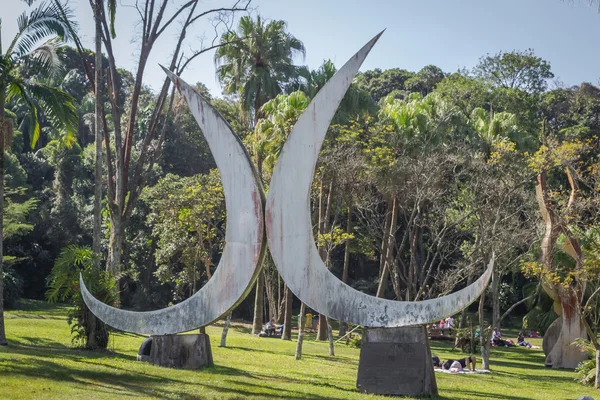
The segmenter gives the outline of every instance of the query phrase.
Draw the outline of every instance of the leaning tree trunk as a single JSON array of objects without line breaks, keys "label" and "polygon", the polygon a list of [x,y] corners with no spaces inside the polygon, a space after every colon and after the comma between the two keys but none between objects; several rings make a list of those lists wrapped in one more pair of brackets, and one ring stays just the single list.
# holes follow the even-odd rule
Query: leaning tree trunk
[{"label": "leaning tree trunk", "polygon": [[281,339],[286,340],[291,340],[292,328],[292,322],[293,312],[292,308],[293,302],[293,294],[291,290],[285,284],[285,290],[284,299],[285,303],[284,320],[284,326],[283,333]]},{"label": "leaning tree trunk", "polygon": [[4,205],[4,174],[5,176],[4,161],[5,144],[7,134],[8,124],[5,120],[5,116],[4,112],[6,88],[0,85],[0,345],[6,345],[8,344],[6,339],[4,317],[4,283],[3,260],[3,227]]},{"label": "leaning tree trunk", "polygon": [[304,332],[305,328],[304,327],[306,319],[305,314],[306,309],[304,303],[301,303],[299,323],[298,333],[298,337],[296,350],[295,357],[296,360],[300,360],[302,356],[302,348],[303,344]]},{"label": "leaning tree trunk", "polygon": [[256,289],[255,304],[253,323],[252,334],[256,335],[260,333],[262,329],[263,321],[264,292],[264,277],[261,271],[257,280]]}]

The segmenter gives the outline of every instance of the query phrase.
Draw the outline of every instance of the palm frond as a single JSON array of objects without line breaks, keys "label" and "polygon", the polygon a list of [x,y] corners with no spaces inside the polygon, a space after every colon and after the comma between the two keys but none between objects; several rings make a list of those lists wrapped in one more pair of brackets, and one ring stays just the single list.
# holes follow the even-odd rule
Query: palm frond
[{"label": "palm frond", "polygon": [[22,58],[22,62],[30,69],[32,73],[42,73],[47,74],[50,76],[54,76],[62,70],[63,65],[62,61],[58,55],[57,50],[60,45],[60,39],[56,38],[47,41]]},{"label": "palm frond", "polygon": [[[27,90],[31,93],[31,97],[40,104],[40,107],[43,111],[45,116],[53,127],[62,131],[62,138],[65,144],[69,147],[73,144],[77,135],[79,120],[79,116],[75,105],[76,103],[72,96],[60,89],[43,84],[37,83],[32,83],[28,85]],[[32,148],[37,143],[37,137],[32,142]]]},{"label": "palm frond", "polygon": [[6,99],[8,101],[16,99],[26,103],[29,114],[30,121],[29,126],[29,133],[31,144],[36,143],[39,138],[41,130],[39,121],[37,105],[33,101],[27,92],[25,80],[13,79],[9,82]]},{"label": "palm frond", "polygon": [[65,5],[61,5],[57,1],[53,2],[43,2],[28,15],[24,13],[17,18],[18,31],[6,52],[6,54],[14,58],[19,58],[35,50],[37,43],[49,37],[53,37],[57,36],[63,41],[69,41],[73,39],[72,33],[65,19],[73,20],[73,12]]}]

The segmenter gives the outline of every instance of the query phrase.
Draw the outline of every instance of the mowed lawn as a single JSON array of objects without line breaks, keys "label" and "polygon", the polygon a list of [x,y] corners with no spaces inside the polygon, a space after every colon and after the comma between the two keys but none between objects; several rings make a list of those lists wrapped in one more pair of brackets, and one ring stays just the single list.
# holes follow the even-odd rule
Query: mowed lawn
[{"label": "mowed lawn", "polygon": [[[248,398],[341,399],[382,399],[387,397],[360,394],[355,388],[359,350],[342,345],[336,346],[336,357],[329,357],[327,344],[314,341],[311,335],[304,345],[304,354],[301,361],[294,361],[296,342],[251,337],[247,324],[234,324],[229,333],[227,349],[218,347],[221,331],[219,326],[209,327],[215,367],[192,371],[167,369],[136,361],[136,354],[143,337],[129,334],[115,334],[111,338],[108,352],[94,352],[72,349],[70,331],[66,321],[67,307],[24,300],[23,309],[7,312],[6,328],[10,346],[0,348],[0,399],[107,399],[130,398],[159,399],[244,399]],[[512,348],[492,349],[492,373],[487,375],[464,375],[436,374],[441,399],[574,399],[585,394],[600,399],[600,391],[580,386],[574,381],[576,373],[566,370],[551,370],[543,367],[544,356],[540,349]],[[443,359],[463,357],[459,351],[451,352],[448,343],[432,342],[432,352]]]}]

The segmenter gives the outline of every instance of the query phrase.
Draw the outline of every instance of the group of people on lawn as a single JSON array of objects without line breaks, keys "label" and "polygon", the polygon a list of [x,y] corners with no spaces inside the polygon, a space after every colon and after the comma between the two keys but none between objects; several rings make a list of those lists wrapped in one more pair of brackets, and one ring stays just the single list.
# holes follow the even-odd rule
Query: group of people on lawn
[{"label": "group of people on lawn", "polygon": [[284,326],[283,324],[279,325],[276,324],[274,318],[272,318],[264,327],[262,333],[261,331],[261,336],[281,336],[283,333]]},{"label": "group of people on lawn", "polygon": [[433,323],[430,327],[428,324],[427,328],[431,328],[435,329],[439,328],[440,329],[453,329],[454,327],[454,319],[451,315],[449,318],[443,319],[438,323],[440,324]]},{"label": "group of people on lawn", "polygon": [[[499,327],[495,327],[491,340],[493,346],[505,347],[512,346],[521,346],[531,348],[538,348],[538,346],[532,346],[530,342],[525,341],[525,331],[521,330],[518,335],[516,344],[510,339],[507,340],[503,338]],[[531,331],[530,337],[539,337],[536,331]]]}]

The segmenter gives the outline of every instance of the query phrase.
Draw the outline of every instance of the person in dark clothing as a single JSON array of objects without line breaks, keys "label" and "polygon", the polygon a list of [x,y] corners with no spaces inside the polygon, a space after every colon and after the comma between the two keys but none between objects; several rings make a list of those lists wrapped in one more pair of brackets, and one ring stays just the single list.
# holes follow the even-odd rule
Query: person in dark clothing
[{"label": "person in dark clothing", "polygon": [[441,368],[441,361],[439,357],[434,355],[433,357],[432,355],[432,359],[433,367],[436,368]]},{"label": "person in dark clothing", "polygon": [[443,363],[442,368],[446,370],[450,369],[453,362],[455,361],[459,362],[463,369],[470,369],[471,371],[475,371],[476,365],[476,358],[473,354],[471,356],[457,360],[448,360]]}]

